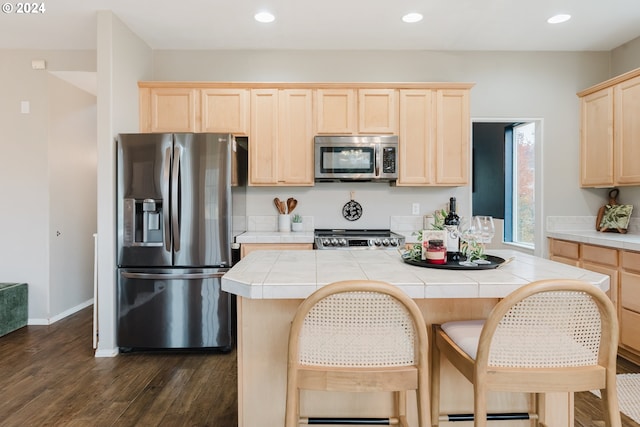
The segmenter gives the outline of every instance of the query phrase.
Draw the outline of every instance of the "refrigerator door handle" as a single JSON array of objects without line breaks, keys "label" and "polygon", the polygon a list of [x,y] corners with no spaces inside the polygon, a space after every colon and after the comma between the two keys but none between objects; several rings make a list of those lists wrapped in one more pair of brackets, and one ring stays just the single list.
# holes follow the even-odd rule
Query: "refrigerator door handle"
[{"label": "refrigerator door handle", "polygon": [[180,168],[182,148],[178,146],[174,147],[173,160],[173,164],[171,182],[172,187],[171,192],[172,195],[171,200],[171,214],[172,222],[173,244],[173,250],[176,252],[180,251],[180,225],[178,216],[179,214],[179,200]]},{"label": "refrigerator door handle", "polygon": [[143,273],[121,272],[122,277],[129,279],[161,280],[165,279],[168,280],[180,279],[185,280],[208,279],[211,278],[220,278],[227,272],[205,273],[197,273],[169,274],[147,273]]},{"label": "refrigerator door handle", "polygon": [[165,154],[165,158],[163,170],[162,191],[163,196],[165,199],[163,202],[162,211],[164,226],[164,236],[165,248],[168,253],[171,249],[170,219],[168,201],[170,199],[169,194],[169,186],[171,167],[171,148],[167,148]]}]

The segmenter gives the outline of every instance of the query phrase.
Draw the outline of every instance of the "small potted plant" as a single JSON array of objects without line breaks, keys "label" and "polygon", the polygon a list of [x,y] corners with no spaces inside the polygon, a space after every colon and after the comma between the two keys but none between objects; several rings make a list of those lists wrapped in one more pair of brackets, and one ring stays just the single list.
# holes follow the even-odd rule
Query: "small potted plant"
[{"label": "small potted plant", "polygon": [[302,222],[303,220],[302,216],[298,214],[294,214],[292,217],[292,231],[303,231],[303,226]]}]

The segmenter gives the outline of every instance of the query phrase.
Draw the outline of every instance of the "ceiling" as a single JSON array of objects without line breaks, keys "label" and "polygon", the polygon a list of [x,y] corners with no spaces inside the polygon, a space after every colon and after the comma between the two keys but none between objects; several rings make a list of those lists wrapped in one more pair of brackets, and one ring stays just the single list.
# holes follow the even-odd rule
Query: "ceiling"
[{"label": "ceiling", "polygon": [[[10,6],[15,5],[13,13],[0,13],[0,48],[21,49],[96,49],[96,10],[110,10],[153,49],[347,49],[351,50],[370,49],[565,51],[607,51],[640,36],[640,0],[336,0],[148,0],[41,0],[47,10],[38,14],[19,14],[14,11],[18,3],[11,0]],[[253,19],[254,14],[265,9],[271,11],[277,18],[272,24],[260,24]],[[546,19],[557,13],[569,13],[573,18],[565,24],[547,25]],[[420,23],[404,24],[400,17],[409,12],[421,12],[425,17]]]}]

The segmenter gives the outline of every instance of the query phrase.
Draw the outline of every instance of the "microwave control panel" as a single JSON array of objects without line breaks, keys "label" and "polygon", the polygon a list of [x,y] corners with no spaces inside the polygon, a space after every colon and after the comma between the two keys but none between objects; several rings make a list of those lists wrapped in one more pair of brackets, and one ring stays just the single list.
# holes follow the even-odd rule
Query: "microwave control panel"
[{"label": "microwave control panel", "polygon": [[391,173],[392,174],[396,172],[396,147],[382,147],[382,169],[383,173],[387,174]]}]

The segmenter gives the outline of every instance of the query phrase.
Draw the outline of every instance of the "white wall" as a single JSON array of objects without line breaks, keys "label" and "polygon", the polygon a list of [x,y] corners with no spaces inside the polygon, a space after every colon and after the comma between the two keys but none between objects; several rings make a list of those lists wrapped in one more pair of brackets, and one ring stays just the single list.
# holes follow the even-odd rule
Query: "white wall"
[{"label": "white wall", "polygon": [[[27,282],[29,287],[29,324],[46,324],[62,312],[87,301],[90,297],[85,290],[92,285],[91,264],[75,271],[81,275],[70,280],[76,284],[63,292],[57,292],[53,303],[52,288],[52,279],[50,257],[57,227],[52,210],[59,209],[56,199],[57,193],[50,186],[52,159],[50,149],[56,145],[55,130],[51,129],[50,115],[58,105],[63,110],[86,107],[86,98],[78,103],[74,96],[64,99],[68,94],[76,93],[77,89],[66,86],[57,87],[52,94],[52,85],[58,86],[46,70],[33,70],[30,62],[35,59],[45,59],[49,71],[79,70],[84,71],[95,71],[95,51],[64,51],[0,50],[0,127],[2,134],[0,141],[0,198],[2,205],[0,215],[0,282]],[[88,213],[86,221],[94,221],[94,227],[88,227],[84,222],[82,230],[89,233],[85,240],[77,239],[66,232],[58,247],[71,258],[92,250],[91,232],[86,228],[95,228],[95,219]],[[68,217],[82,217],[85,212],[73,211],[69,205]],[[21,101],[29,102],[29,114],[21,113]],[[96,211],[89,206],[87,212]]]},{"label": "white wall", "polygon": [[[609,77],[609,52],[441,52],[419,51],[360,51],[356,52],[322,51],[316,52],[292,51],[155,51],[154,56],[154,80],[257,81],[444,81],[476,83],[471,92],[471,116],[475,119],[493,119],[497,121],[515,118],[541,119],[544,123],[543,152],[544,199],[545,215],[582,215],[598,211],[605,190],[582,190],[578,189],[579,169],[579,105],[576,93]],[[318,216],[316,225],[333,224],[338,210],[349,196],[349,190],[354,189],[364,197],[385,202],[377,205],[375,217],[364,216],[355,226],[377,224],[390,215],[410,214],[410,203],[420,201],[423,213],[439,207],[448,200],[449,195],[457,195],[463,216],[468,212],[470,197],[468,187],[445,189],[425,188],[403,189],[371,184],[320,186],[305,190],[295,189],[251,188],[249,192],[248,215],[275,214],[268,200],[276,195],[294,194],[300,197],[301,214]]]},{"label": "white wall", "polygon": [[640,67],[640,37],[639,37],[618,47],[611,52],[611,77],[613,77]]},{"label": "white wall", "polygon": [[102,11],[97,13],[98,33],[98,220],[98,294],[99,338],[96,356],[111,356],[116,354],[115,325],[115,295],[116,273],[115,246],[116,233],[115,224],[115,164],[115,138],[119,132],[138,132],[138,100],[137,81],[150,79],[152,59],[150,48],[134,34],[114,15],[108,11]]},{"label": "white wall", "polygon": [[97,145],[96,140],[96,97],[56,77],[50,75],[48,79],[49,108],[48,141],[49,172],[48,176],[50,216],[50,265],[49,272],[50,312],[56,317],[89,304],[93,301],[93,234],[97,229],[96,206],[97,199],[96,192]]}]

